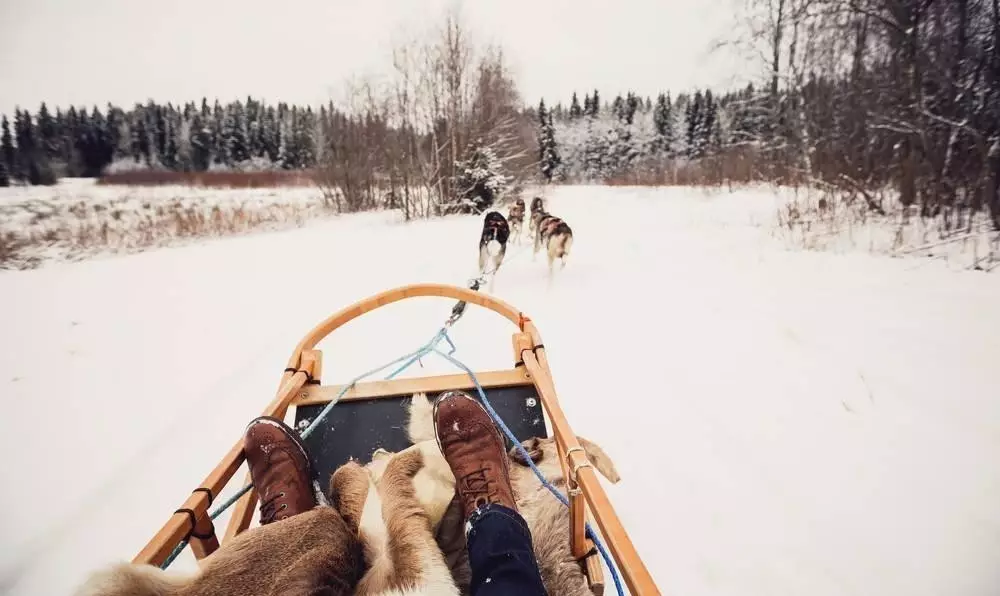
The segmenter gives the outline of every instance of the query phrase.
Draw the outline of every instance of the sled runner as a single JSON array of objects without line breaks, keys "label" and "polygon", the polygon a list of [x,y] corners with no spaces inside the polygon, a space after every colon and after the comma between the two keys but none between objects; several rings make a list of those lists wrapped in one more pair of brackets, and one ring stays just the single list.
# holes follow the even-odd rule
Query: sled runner
[{"label": "sled runner", "polygon": [[[310,430],[305,437],[317,476],[324,479],[350,458],[367,461],[378,447],[397,452],[410,445],[406,432],[406,403],[414,393],[425,392],[431,400],[446,390],[464,390],[475,396],[480,388],[497,414],[519,441],[533,437],[555,436],[562,472],[567,480],[572,554],[583,562],[594,594],[603,592],[604,581],[600,558],[585,530],[588,517],[595,523],[630,593],[642,595],[659,593],[616,513],[560,407],[539,332],[531,320],[515,308],[495,298],[465,288],[433,284],[418,284],[390,290],[356,303],[329,317],[306,335],[295,348],[280,381],[276,397],[262,413],[284,419],[290,407],[294,409],[295,427]],[[314,347],[333,331],[361,315],[394,302],[416,297],[443,297],[460,301],[438,339],[446,338],[445,329],[460,317],[466,302],[497,312],[517,326],[512,339],[514,365],[509,369],[332,385],[322,385],[322,353]],[[257,504],[257,493],[251,486],[235,502],[228,526],[220,536],[210,514],[213,501],[245,463],[240,439],[134,559],[134,563],[163,565],[186,543],[199,560],[250,526]]]}]

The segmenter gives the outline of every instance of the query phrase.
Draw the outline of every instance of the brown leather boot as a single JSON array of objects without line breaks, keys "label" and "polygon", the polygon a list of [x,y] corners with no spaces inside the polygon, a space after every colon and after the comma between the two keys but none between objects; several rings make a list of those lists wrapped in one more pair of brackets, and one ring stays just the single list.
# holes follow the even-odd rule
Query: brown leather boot
[{"label": "brown leather boot", "polygon": [[312,485],[312,472],[310,460],[304,445],[296,432],[282,421],[274,417],[262,416],[251,421],[245,433],[244,448],[252,480],[260,499],[260,524],[264,525],[296,515],[314,508],[317,504]]},{"label": "brown leather boot", "polygon": [[509,464],[504,442],[498,429],[483,406],[464,392],[453,391],[442,394],[434,404],[435,435],[439,446],[456,479],[456,491],[463,506],[464,516],[467,520],[475,510],[487,504],[497,504],[517,510],[509,475]]}]

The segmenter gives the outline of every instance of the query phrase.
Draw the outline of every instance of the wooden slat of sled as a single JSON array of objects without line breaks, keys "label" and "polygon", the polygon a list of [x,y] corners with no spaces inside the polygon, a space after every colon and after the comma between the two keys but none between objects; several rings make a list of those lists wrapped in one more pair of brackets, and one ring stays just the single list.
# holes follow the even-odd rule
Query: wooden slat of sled
[{"label": "wooden slat of sled", "polygon": [[[134,559],[132,563],[144,563],[158,566],[163,563],[177,544],[184,539],[190,529],[190,518],[184,513],[174,513],[157,533]],[[213,495],[218,495],[243,463],[244,458],[242,437],[202,482],[199,487],[209,488]],[[283,415],[288,405],[307,380],[304,373],[295,373],[283,382],[277,396],[265,409],[264,415]],[[180,508],[193,510],[199,519],[207,514],[209,497],[203,491],[193,492],[184,502]]]},{"label": "wooden slat of sled", "polygon": [[[462,373],[426,377],[360,382],[348,390],[341,399],[342,402],[405,395],[422,392],[429,393],[436,393],[448,390],[472,390],[475,386],[469,375]],[[476,376],[483,389],[533,384],[523,367],[513,369],[477,372]],[[306,385],[292,404],[297,406],[323,404],[332,401],[343,389],[345,385]]]},{"label": "wooden slat of sled", "polygon": [[204,538],[192,537],[190,545],[196,559],[200,560],[205,558],[214,552],[219,548],[220,544],[216,534],[214,525],[211,519],[207,515],[198,519],[196,530],[199,535],[206,535],[210,537]]},{"label": "wooden slat of sled", "polygon": [[[644,563],[641,559],[591,466],[584,466],[577,469],[577,481],[613,556],[619,562],[619,566],[630,593],[643,595],[660,593]],[[543,347],[539,343],[532,349],[522,349],[521,354],[526,368],[533,378],[557,441],[570,451],[568,465],[572,470],[574,462],[578,459],[580,445],[559,404]],[[573,528],[574,535],[578,532],[578,528]]]},{"label": "wooden slat of sled", "polygon": [[[585,559],[585,569],[588,580],[588,585],[595,596],[603,596],[606,585],[602,563],[602,559],[600,553],[596,551],[594,543],[587,538],[587,549],[590,554]],[[588,507],[587,512],[587,521],[593,523],[593,517]]]},{"label": "wooden slat of sled", "polygon": [[[249,527],[252,521],[258,499],[257,487],[253,487],[235,503],[223,540],[228,541]],[[320,381],[322,372],[322,354],[321,350],[304,350],[301,355],[299,369],[309,372],[315,381]],[[283,419],[287,410],[287,406],[276,411],[275,416]],[[249,471],[245,474],[244,486],[253,482]],[[279,387],[279,392],[285,380],[293,373],[286,371],[282,376],[282,381]]]},{"label": "wooden slat of sled", "polygon": [[595,553],[586,557],[585,562],[585,569],[588,581],[588,586],[595,596],[603,596],[605,591],[605,583],[600,553]]}]

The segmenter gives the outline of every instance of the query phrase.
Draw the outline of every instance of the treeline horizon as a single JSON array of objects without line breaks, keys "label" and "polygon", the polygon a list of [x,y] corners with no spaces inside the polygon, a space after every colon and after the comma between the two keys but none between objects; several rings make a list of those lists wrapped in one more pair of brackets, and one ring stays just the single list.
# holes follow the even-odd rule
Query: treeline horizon
[{"label": "treeline horizon", "polygon": [[137,104],[131,108],[17,110],[10,125],[4,117],[0,182],[51,183],[62,175],[90,175],[139,168],[181,171],[282,169],[315,170],[321,187],[338,209],[357,210],[385,205],[385,191],[409,213],[432,215],[456,208],[477,209],[527,182],[670,183],[716,184],[750,182],[802,185],[823,189],[834,200],[883,215],[885,196],[925,217],[942,217],[946,228],[972,224],[971,214],[985,212],[1000,230],[1000,0],[750,0],[743,34],[763,59],[759,83],[732,90],[703,89],[652,97],[629,92],[611,98],[591,89],[526,108],[500,47],[479,47],[459,21],[449,16],[430,36],[392,47],[392,76],[381,82],[366,81],[354,90],[349,109],[271,104],[253,98],[225,103]]}]

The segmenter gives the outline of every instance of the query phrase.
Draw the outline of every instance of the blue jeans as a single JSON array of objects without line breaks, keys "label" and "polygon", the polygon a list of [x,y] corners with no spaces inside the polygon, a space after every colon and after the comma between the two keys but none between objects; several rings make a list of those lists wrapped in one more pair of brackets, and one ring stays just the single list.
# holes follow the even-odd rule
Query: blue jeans
[{"label": "blue jeans", "polygon": [[467,545],[472,576],[471,591],[472,596],[547,596],[533,551],[530,532],[524,519],[515,511],[497,504],[489,504],[478,509],[471,515],[467,527]]}]

